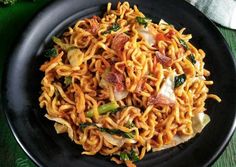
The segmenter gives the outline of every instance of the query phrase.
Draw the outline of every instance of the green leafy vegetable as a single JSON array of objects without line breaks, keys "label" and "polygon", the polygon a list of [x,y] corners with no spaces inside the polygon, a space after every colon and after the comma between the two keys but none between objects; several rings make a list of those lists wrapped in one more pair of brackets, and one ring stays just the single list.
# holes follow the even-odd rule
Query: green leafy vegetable
[{"label": "green leafy vegetable", "polygon": [[152,21],[148,18],[144,17],[136,17],[136,21],[141,25],[144,25],[145,29],[147,27],[148,23],[148,22]]},{"label": "green leafy vegetable", "polygon": [[64,83],[67,87],[68,86],[72,83],[72,77],[68,76],[67,75],[64,79]]},{"label": "green leafy vegetable", "polygon": [[133,138],[134,136],[132,133],[128,132],[124,132],[118,129],[112,129],[104,128],[100,128],[98,129],[102,132],[105,132],[111,134],[112,135],[116,135],[121,136],[127,138]]},{"label": "green leafy vegetable", "polygon": [[129,160],[128,154],[123,152],[119,154],[121,155],[120,156],[121,160],[127,161],[128,160]]},{"label": "green leafy vegetable", "polygon": [[120,159],[125,161],[130,160],[134,162],[139,161],[139,158],[136,152],[132,149],[130,153],[128,153],[124,152],[120,153]]},{"label": "green leafy vegetable", "polygon": [[133,162],[138,161],[139,161],[139,158],[137,154],[134,150],[131,150],[130,154],[130,158]]},{"label": "green leafy vegetable", "polygon": [[188,50],[189,48],[187,44],[183,39],[179,39],[180,44],[186,49]]},{"label": "green leafy vegetable", "polygon": [[196,64],[195,56],[192,54],[190,54],[187,58],[193,65]]},{"label": "green leafy vegetable", "polygon": [[[105,114],[109,112],[112,112],[118,108],[120,106],[115,102],[111,102],[106,104],[105,104],[98,107],[98,112],[100,115]],[[94,116],[94,111],[95,110],[91,109],[90,110],[86,112],[86,116],[91,118],[92,117]]]},{"label": "green leafy vegetable", "polygon": [[98,126],[94,123],[91,123],[88,122],[84,123],[80,123],[79,126],[83,131],[86,127],[91,126],[96,126],[96,127]]},{"label": "green leafy vegetable", "polygon": [[120,29],[120,25],[117,23],[113,23],[111,27],[107,28],[109,29],[101,34],[105,35],[103,34],[108,34],[112,32],[113,30],[115,32],[119,30]]},{"label": "green leafy vegetable", "polygon": [[12,5],[16,3],[18,1],[16,0],[0,0],[0,3],[3,3],[5,5]]},{"label": "green leafy vegetable", "polygon": [[186,78],[186,75],[185,74],[181,74],[181,75],[175,77],[175,88],[179,87],[181,85],[185,82]]},{"label": "green leafy vegetable", "polygon": [[45,50],[43,53],[44,56],[48,58],[57,56],[57,49],[55,48],[50,48],[52,49]]},{"label": "green leafy vegetable", "polygon": [[134,136],[133,134],[128,132],[124,132],[118,129],[112,129],[100,127],[98,126],[94,123],[83,123],[79,124],[79,127],[83,130],[85,130],[83,129],[89,126],[95,126],[99,131],[108,133],[108,134],[121,136],[127,138],[133,138]]},{"label": "green leafy vegetable", "polygon": [[115,23],[110,27],[110,29],[108,30],[113,31],[118,31],[120,28],[119,24]]}]

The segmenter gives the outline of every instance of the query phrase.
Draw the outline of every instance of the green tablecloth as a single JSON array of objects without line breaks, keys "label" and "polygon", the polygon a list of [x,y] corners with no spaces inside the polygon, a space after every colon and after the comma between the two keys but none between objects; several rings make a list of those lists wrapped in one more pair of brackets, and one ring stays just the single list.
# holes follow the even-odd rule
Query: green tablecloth
[{"label": "green tablecloth", "polygon": [[[26,1],[20,2],[15,5],[10,7],[6,7],[0,6],[0,80],[2,79],[2,75],[4,60],[9,54],[13,47],[17,39],[20,35],[24,28],[27,24],[34,16],[44,6],[50,2],[50,0],[38,0],[34,2]],[[0,167],[31,167],[35,166],[31,160],[30,160],[19,146],[13,136],[8,126],[3,112],[0,110]],[[231,140],[228,146],[224,152],[218,160],[214,163],[213,167],[236,167],[236,133]],[[231,30],[217,26],[227,41],[235,56],[236,54],[236,31]]]}]

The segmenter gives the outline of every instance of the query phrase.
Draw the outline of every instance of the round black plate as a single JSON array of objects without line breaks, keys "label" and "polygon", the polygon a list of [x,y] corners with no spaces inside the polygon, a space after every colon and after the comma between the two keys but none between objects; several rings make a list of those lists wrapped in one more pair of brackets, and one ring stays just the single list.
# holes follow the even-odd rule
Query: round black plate
[{"label": "round black plate", "polygon": [[[116,6],[117,0],[68,0],[66,1],[55,1],[44,10],[37,15],[23,34],[12,55],[9,59],[4,75],[2,91],[3,103],[3,107],[14,135],[21,146],[37,165],[45,167],[48,166],[52,167],[67,166],[65,167],[79,166],[83,167],[87,166],[91,167],[100,166],[107,167],[116,166],[115,163],[109,161],[109,158],[98,155],[94,156],[85,156],[81,155],[82,148],[70,141],[67,135],[57,135],[53,127],[53,123],[44,118],[45,111],[40,109],[38,103],[38,98],[40,94],[40,82],[43,76],[39,69],[40,65],[46,60],[41,55],[42,50],[46,48],[50,45],[50,39],[52,35],[57,35],[61,33],[78,19],[95,15],[100,15],[105,11],[107,2],[111,1]],[[219,155],[225,147],[233,133],[235,127],[236,107],[236,74],[235,61],[227,46],[225,41],[219,32],[212,23],[206,17],[193,7],[182,0],[177,1],[175,0],[131,0],[130,4],[137,4],[141,11],[143,12],[155,22],[162,18],[177,28],[186,27],[187,29],[186,33],[193,33],[192,43],[205,51],[207,55],[205,60],[206,66],[212,73],[211,78],[216,83],[211,87],[210,92],[218,94],[222,99],[222,103],[210,100],[207,101],[207,107],[211,120],[210,124],[206,127],[202,133],[188,142],[174,148],[159,152],[153,153],[148,153],[144,159],[137,163],[138,166],[156,166],[160,167],[173,166],[189,166],[193,167],[206,166],[210,165]]]}]

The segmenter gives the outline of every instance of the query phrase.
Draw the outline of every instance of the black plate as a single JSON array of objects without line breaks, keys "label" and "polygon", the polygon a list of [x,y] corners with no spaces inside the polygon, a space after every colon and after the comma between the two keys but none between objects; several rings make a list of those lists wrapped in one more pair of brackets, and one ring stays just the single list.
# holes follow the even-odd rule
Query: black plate
[{"label": "black plate", "polygon": [[[67,166],[65,167],[80,166],[82,167],[87,166],[91,167],[100,166],[106,167],[115,166],[114,162],[109,162],[109,158],[98,155],[94,156],[84,156],[80,154],[82,150],[81,147],[71,142],[67,135],[57,135],[53,127],[53,123],[43,117],[45,111],[40,109],[38,103],[38,98],[40,94],[40,82],[43,76],[39,69],[40,65],[46,60],[40,54],[44,48],[50,45],[49,41],[52,35],[59,34],[78,19],[95,15],[100,15],[105,11],[108,0],[104,0],[100,1],[96,0],[68,0],[66,1],[55,1],[44,10],[37,15],[23,34],[12,55],[9,59],[4,75],[2,91],[3,101],[3,107],[14,135],[21,146],[36,164],[44,167],[48,166],[52,167]],[[210,124],[206,127],[202,133],[193,139],[186,143],[174,148],[159,152],[147,154],[143,160],[137,163],[138,166],[156,166],[160,167],[169,166],[192,166],[190,167],[208,166],[218,157],[225,147],[233,133],[236,123],[235,119],[236,115],[236,74],[235,61],[227,46],[225,41],[215,26],[206,17],[193,7],[182,0],[178,1],[174,0],[138,0],[131,0],[130,4],[137,4],[141,11],[143,12],[155,22],[162,18],[177,28],[186,27],[188,33],[192,32],[193,36],[192,43],[206,52],[206,66],[212,73],[211,78],[216,83],[211,87],[210,92],[218,94],[222,99],[222,104],[211,100],[207,100],[207,107],[211,120]],[[117,4],[117,0],[110,0],[113,4]]]}]

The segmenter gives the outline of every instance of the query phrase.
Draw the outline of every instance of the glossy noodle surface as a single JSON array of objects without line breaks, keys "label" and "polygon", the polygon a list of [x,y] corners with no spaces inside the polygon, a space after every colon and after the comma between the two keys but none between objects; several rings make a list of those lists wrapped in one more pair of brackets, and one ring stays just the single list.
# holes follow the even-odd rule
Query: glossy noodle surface
[{"label": "glossy noodle surface", "polygon": [[208,87],[214,83],[206,79],[211,73],[203,67],[205,54],[203,50],[196,48],[188,41],[192,38],[191,34],[184,34],[185,29],[177,30],[171,25],[162,20],[158,24],[147,18],[135,5],[132,9],[128,2],[118,3],[116,10],[111,9],[111,3],[107,4],[107,10],[103,17],[95,16],[77,22],[74,27],[70,27],[61,37],[53,37],[54,47],[44,52],[48,59],[39,69],[45,74],[41,82],[42,86],[42,92],[39,98],[40,107],[45,108],[47,112],[46,117],[50,120],[55,122],[54,126],[57,133],[66,133],[77,144],[81,145],[84,150],[82,154],[90,155],[101,154],[109,157],[118,164],[125,163],[128,167],[135,166],[134,162],[142,159],[147,152],[160,150],[175,146],[188,140],[200,132],[211,121],[206,113],[205,102],[206,98],[212,98],[220,102],[220,98],[216,95],[208,93]]}]

